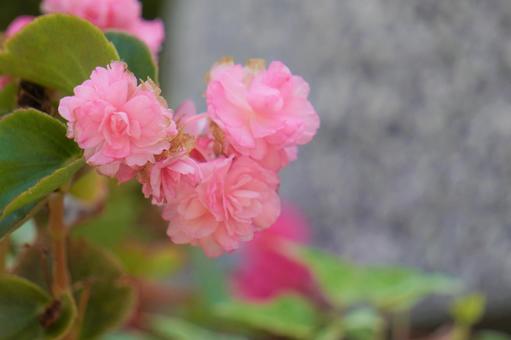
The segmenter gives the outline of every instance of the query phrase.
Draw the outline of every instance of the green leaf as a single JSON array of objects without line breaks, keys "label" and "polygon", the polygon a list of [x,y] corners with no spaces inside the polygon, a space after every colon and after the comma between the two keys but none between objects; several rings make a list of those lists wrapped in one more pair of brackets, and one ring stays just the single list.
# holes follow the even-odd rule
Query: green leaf
[{"label": "green leaf", "polygon": [[291,256],[302,262],[310,269],[320,288],[333,304],[344,307],[359,303],[370,303],[377,307],[394,311],[404,310],[411,307],[421,299],[431,294],[449,294],[457,292],[461,286],[455,281],[439,274],[424,274],[414,269],[380,266],[376,267],[364,266],[356,266],[322,251],[306,247],[292,246],[290,252]]},{"label": "green leaf", "polygon": [[163,244],[152,244],[136,243],[133,241],[117,246],[114,251],[122,262],[127,272],[136,277],[150,279],[163,279],[168,277],[182,267],[184,260],[183,252],[175,246],[167,242]]},{"label": "green leaf", "polygon": [[[106,251],[81,240],[71,239],[68,246],[68,258],[74,296],[77,304],[82,298],[86,299],[86,308],[81,326],[80,339],[94,339],[123,323],[129,315],[134,303],[134,289],[127,281],[120,265],[116,258]],[[29,248],[20,256],[14,269],[15,273],[36,283],[47,290],[49,289],[46,281],[51,269],[51,264],[44,248],[37,244]]]},{"label": "green leaf", "polygon": [[12,81],[11,83],[7,84],[4,88],[0,90],[0,116],[4,114],[8,113],[14,110],[16,106],[18,85]]},{"label": "green leaf", "polygon": [[12,230],[12,226],[24,218],[28,213],[30,209],[19,210],[25,206],[37,202],[70,180],[75,172],[83,166],[81,151],[74,142],[66,138],[66,127],[57,120],[43,113],[33,109],[15,111],[0,120],[0,171],[0,222],[2,226],[0,230],[0,238]]},{"label": "green leaf", "polygon": [[105,32],[106,37],[114,44],[121,59],[122,60],[127,63],[129,70],[134,73],[137,78],[144,81],[149,78],[158,83],[158,70],[150,51],[145,43],[133,36],[123,32],[113,31]]},{"label": "green leaf", "polygon": [[460,298],[456,300],[451,308],[451,313],[457,323],[464,326],[470,326],[478,322],[483,315],[485,308],[485,298],[480,294],[472,294]]},{"label": "green leaf", "polygon": [[5,216],[4,218],[0,219],[0,240],[2,237],[2,235],[5,235],[15,230],[23,225],[45,202],[45,199],[37,203],[32,203],[24,206]]},{"label": "green leaf", "polygon": [[82,240],[72,240],[68,249],[69,266],[73,284],[81,283],[77,286],[82,286],[81,290],[74,295],[78,302],[82,294],[88,289],[89,296],[80,334],[80,339],[95,339],[105,332],[116,327],[125,321],[134,305],[134,288],[127,282],[119,262],[111,254],[100,248],[92,245]]},{"label": "green leaf", "polygon": [[365,268],[363,276],[363,283],[361,283],[361,288],[368,301],[379,308],[391,311],[399,311],[408,310],[421,300],[426,297],[433,294],[453,294],[459,291],[461,287],[458,282],[448,277],[438,274],[426,274],[413,269],[398,267],[390,267],[382,266],[380,267],[369,267]]},{"label": "green leaf", "polygon": [[72,230],[73,235],[82,237],[96,244],[110,248],[114,247],[127,237],[136,233],[137,229],[135,226],[136,221],[142,207],[139,203],[135,194],[135,190],[137,194],[140,190],[136,183],[127,183],[121,186],[113,183],[110,185],[109,196],[105,204],[105,208],[100,215],[77,225]]},{"label": "green leaf", "polygon": [[204,340],[241,340],[246,338],[240,336],[221,334],[208,330],[184,320],[175,318],[159,316],[154,316],[150,318],[150,327],[159,335],[164,339],[181,340],[199,339]]},{"label": "green leaf", "polygon": [[86,21],[74,16],[59,14],[49,14],[51,15],[40,16],[7,41],[0,56],[0,74],[9,74],[41,85],[60,90],[66,94],[72,93],[73,88],[88,78],[95,67],[104,66],[115,60],[119,60],[119,56],[113,46],[106,38],[100,29]]},{"label": "green leaf", "polygon": [[381,338],[378,334],[382,334],[384,326],[384,319],[372,309],[368,308],[358,308],[348,313],[342,321],[343,327],[347,338],[353,340],[369,340]]},{"label": "green leaf", "polygon": [[282,295],[266,302],[256,303],[247,302],[239,300],[233,300],[221,303],[216,306],[216,310],[219,316],[229,320],[237,322],[278,335],[302,339],[310,339],[320,321],[317,311],[311,306],[307,300],[297,295]]},{"label": "green leaf", "polygon": [[59,337],[69,329],[76,311],[72,302],[68,296],[64,296],[62,300],[58,301],[52,299],[50,295],[37,286],[30,282],[21,278],[9,275],[0,276],[0,338],[7,340],[55,339]]},{"label": "green leaf", "polygon": [[344,331],[344,327],[341,321],[342,320],[334,320],[319,331],[314,337],[314,340],[334,340],[343,339]]},{"label": "green leaf", "polygon": [[107,178],[97,173],[94,169],[91,169],[75,181],[74,182],[69,191],[69,194],[75,199],[86,206],[93,207],[102,202],[106,195],[108,190],[108,182]]}]

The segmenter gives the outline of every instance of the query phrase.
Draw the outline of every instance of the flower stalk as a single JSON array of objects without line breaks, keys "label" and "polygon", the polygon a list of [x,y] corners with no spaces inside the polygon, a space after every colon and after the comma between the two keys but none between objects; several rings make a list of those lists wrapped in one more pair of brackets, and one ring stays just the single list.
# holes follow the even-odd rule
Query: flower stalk
[{"label": "flower stalk", "polygon": [[67,263],[67,253],[66,249],[67,229],[64,223],[63,216],[64,212],[63,199],[63,194],[59,192],[51,194],[49,201],[49,230],[51,238],[52,256],[52,291],[55,297],[59,297],[68,292],[70,282]]}]

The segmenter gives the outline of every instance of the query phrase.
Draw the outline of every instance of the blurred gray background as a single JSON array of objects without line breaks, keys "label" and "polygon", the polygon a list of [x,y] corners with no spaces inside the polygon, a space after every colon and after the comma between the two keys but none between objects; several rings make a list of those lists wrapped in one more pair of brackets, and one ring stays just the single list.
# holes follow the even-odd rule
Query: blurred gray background
[{"label": "blurred gray background", "polygon": [[314,243],[360,262],[416,265],[426,270],[446,272],[465,279],[474,288],[488,292],[493,311],[511,303],[511,115],[511,0],[187,0],[170,2],[167,7],[168,47],[162,58],[167,95],[173,107],[186,98],[193,98],[200,109],[204,109],[204,75],[215,61],[225,55],[233,55],[240,64],[250,57],[282,60],[295,72],[309,81],[312,89],[311,99],[321,117],[322,125],[313,143],[301,149],[299,160],[283,172],[282,195],[303,209],[314,227]]}]

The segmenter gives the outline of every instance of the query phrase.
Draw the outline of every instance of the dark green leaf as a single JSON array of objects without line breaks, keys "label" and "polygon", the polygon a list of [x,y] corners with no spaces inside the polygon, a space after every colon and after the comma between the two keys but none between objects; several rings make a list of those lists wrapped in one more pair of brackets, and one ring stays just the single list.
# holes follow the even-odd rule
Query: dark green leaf
[{"label": "dark green leaf", "polygon": [[104,66],[120,58],[113,46],[105,37],[101,30],[88,22],[75,16],[52,14],[39,17],[11,38],[6,41],[3,51],[0,55],[0,74],[9,74],[41,85],[60,90],[67,94],[72,93],[73,88],[87,79],[94,68],[98,66]]},{"label": "dark green leaf", "polygon": [[318,326],[319,322],[317,311],[311,306],[307,300],[297,295],[282,295],[266,302],[253,303],[237,300],[226,301],[217,305],[216,310],[219,316],[229,320],[238,322],[260,330],[264,330],[277,335],[285,336],[302,339],[310,339],[315,330]]},{"label": "dark green leaf", "polygon": [[[71,239],[68,246],[68,259],[75,299],[78,304],[84,293],[90,295],[86,302],[86,308],[80,335],[80,339],[95,339],[107,331],[113,329],[124,322],[134,304],[134,289],[127,281],[117,259],[107,252],[82,240]],[[47,279],[51,269],[49,258],[44,247],[37,244],[26,250],[19,258],[14,270],[16,274],[24,277],[36,283],[44,288],[49,289]]]},{"label": "dark green leaf", "polygon": [[43,113],[33,109],[15,111],[0,120],[0,222],[4,226],[0,230],[0,238],[13,229],[11,225],[2,220],[7,219],[13,223],[19,222],[27,213],[29,209],[18,210],[25,206],[37,202],[53,191],[69,181],[75,172],[79,170],[83,164],[81,156],[81,151],[75,143],[67,138],[65,126],[57,120]]},{"label": "dark green leaf", "polygon": [[50,295],[37,286],[30,282],[21,278],[9,275],[4,275],[0,277],[0,338],[7,340],[55,339],[61,336],[70,326],[75,314],[75,310],[72,301],[66,296],[60,301],[53,300]]},{"label": "dark green leaf", "polygon": [[145,43],[133,36],[123,32],[113,31],[105,32],[106,37],[113,43],[116,48],[121,59],[122,60],[127,63],[129,70],[134,73],[137,78],[144,81],[149,78],[158,83],[158,70],[150,51]]}]

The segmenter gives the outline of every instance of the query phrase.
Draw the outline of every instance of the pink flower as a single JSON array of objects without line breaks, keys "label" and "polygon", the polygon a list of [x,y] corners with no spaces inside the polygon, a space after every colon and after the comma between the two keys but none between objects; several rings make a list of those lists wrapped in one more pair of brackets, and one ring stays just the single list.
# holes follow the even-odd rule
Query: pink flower
[{"label": "pink flower", "polygon": [[295,146],[310,142],[319,127],[319,118],[308,98],[309,86],[301,77],[293,75],[283,63],[277,61],[271,63],[267,70],[262,64],[252,62],[249,66],[245,66],[229,63],[216,64],[211,71],[206,94],[209,116],[220,128],[224,133],[226,141],[233,149],[238,154],[249,156],[274,170],[278,170],[294,159],[296,152]]},{"label": "pink flower", "polygon": [[177,133],[175,125],[172,119],[172,111],[168,109],[163,101],[159,96],[159,91],[153,84],[143,83],[138,86],[135,76],[126,69],[126,64],[119,62],[114,62],[106,68],[98,67],[92,72],[90,79],[75,88],[73,96],[62,98],[59,105],[59,112],[68,122],[68,137],[73,138],[84,151],[84,155],[88,163],[99,168],[100,173],[109,176],[116,176],[122,181],[131,178],[137,168],[155,160],[155,156],[170,148],[170,141]]},{"label": "pink flower", "polygon": [[273,224],[280,212],[280,200],[276,191],[279,181],[275,173],[265,169],[249,158],[245,157],[237,158],[229,157],[201,163],[202,178],[199,184],[194,187],[186,183],[176,189],[176,199],[168,203],[164,208],[163,217],[170,221],[167,233],[174,242],[180,244],[188,243],[201,246],[208,256],[218,256],[224,251],[231,251],[239,247],[240,241],[248,241],[252,239],[255,232],[262,230]]},{"label": "pink flower", "polygon": [[[12,37],[14,35],[18,32],[28,24],[35,18],[31,16],[19,16],[10,23],[5,32],[5,36],[8,38]],[[11,81],[11,77],[7,76],[1,76],[0,74],[0,90],[3,90],[7,84],[8,85]]]},{"label": "pink flower", "polygon": [[30,16],[19,16],[10,23],[5,32],[6,37],[11,37],[18,32],[32,21],[34,20],[34,17]]},{"label": "pink flower", "polygon": [[139,174],[139,180],[143,185],[142,190],[146,198],[151,198],[154,205],[162,205],[176,199],[178,194],[176,190],[182,186],[193,187],[199,183],[201,176],[201,171],[198,163],[190,157],[183,155],[175,155],[156,162],[147,166],[144,172]]},{"label": "pink flower", "polygon": [[132,34],[141,40],[146,43],[146,44],[154,55],[156,56],[160,50],[165,38],[165,30],[163,22],[157,19],[155,20],[140,20],[135,24],[128,29],[127,32]]},{"label": "pink flower", "polygon": [[232,278],[233,287],[236,294],[250,300],[261,300],[270,299],[282,293],[293,291],[309,296],[314,295],[314,283],[310,272],[304,265],[291,259],[281,252],[285,242],[307,243],[309,239],[308,232],[309,228],[302,214],[290,205],[284,205],[280,217],[272,226],[255,236],[254,240],[241,249],[241,261]]},{"label": "pink flower", "polygon": [[44,0],[41,6],[43,13],[66,13],[80,17],[89,21],[103,30],[116,29],[132,34],[146,43],[155,56],[157,54],[164,39],[164,27],[161,20],[148,21],[141,19],[141,4],[136,0]]}]

